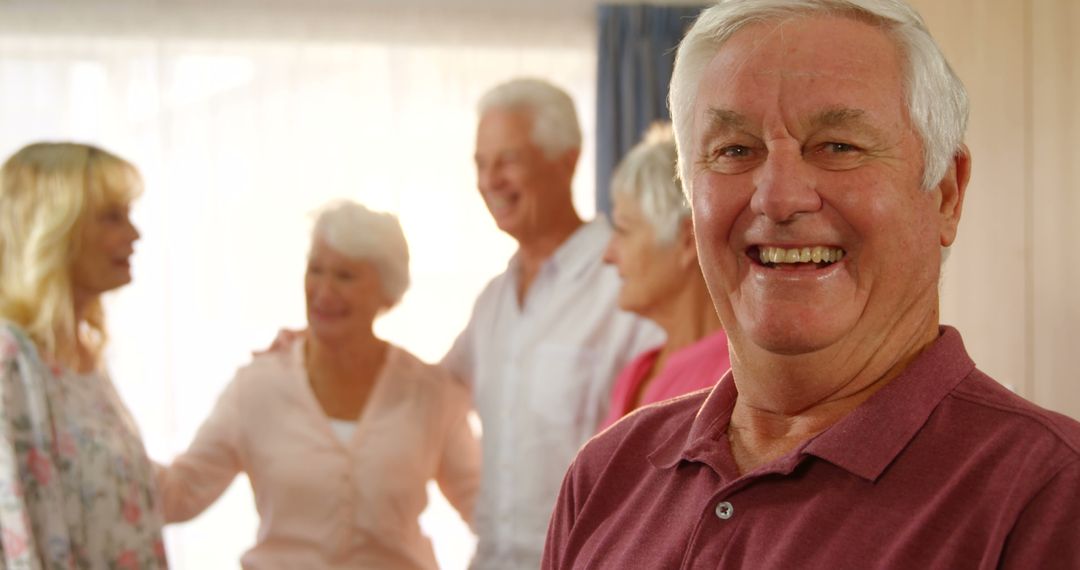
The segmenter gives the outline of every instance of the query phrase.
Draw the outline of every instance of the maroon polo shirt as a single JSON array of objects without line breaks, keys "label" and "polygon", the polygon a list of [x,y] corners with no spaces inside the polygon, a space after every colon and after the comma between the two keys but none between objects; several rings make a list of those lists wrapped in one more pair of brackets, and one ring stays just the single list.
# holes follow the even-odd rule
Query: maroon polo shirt
[{"label": "maroon polo shirt", "polygon": [[904,372],[835,425],[769,465],[740,477],[725,436],[737,391],[729,373],[715,388],[638,411],[590,441],[581,451],[566,476],[550,526],[543,563],[544,569],[667,569],[684,568],[837,570],[842,569],[1080,569],[1080,423],[1027,403],[975,368],[956,329],[942,326],[940,336]]}]

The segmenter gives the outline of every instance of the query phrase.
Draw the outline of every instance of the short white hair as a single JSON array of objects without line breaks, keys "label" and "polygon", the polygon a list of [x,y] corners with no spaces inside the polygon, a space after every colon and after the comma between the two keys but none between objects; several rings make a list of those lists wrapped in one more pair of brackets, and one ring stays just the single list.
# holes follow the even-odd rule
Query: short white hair
[{"label": "short white hair", "polygon": [[371,263],[378,273],[384,294],[391,306],[396,305],[403,296],[409,285],[409,254],[407,242],[397,217],[389,213],[373,211],[355,202],[341,199],[331,201],[317,210],[312,234],[312,242],[319,239],[342,254],[354,260],[361,260]]},{"label": "short white hair", "polygon": [[652,125],[641,141],[626,154],[614,171],[611,184],[611,195],[634,200],[653,229],[658,244],[670,244],[674,242],[681,224],[690,214],[690,208],[680,186],[677,175],[677,151],[670,123],[664,122]]},{"label": "short white hair", "polygon": [[544,152],[548,158],[553,158],[567,151],[580,149],[582,138],[581,130],[573,101],[564,90],[545,80],[530,78],[517,78],[493,87],[482,96],[478,104],[478,113],[481,118],[487,112],[494,109],[518,111],[528,114],[532,121],[531,141]]},{"label": "short white hair", "polygon": [[693,115],[699,83],[706,67],[725,42],[746,25],[818,14],[837,15],[875,24],[892,38],[906,62],[904,82],[909,117],[922,142],[924,154],[923,187],[928,190],[936,186],[944,177],[954,156],[960,151],[967,123],[969,104],[965,88],[950,66],[918,13],[902,0],[720,0],[717,4],[703,11],[680,44],[673,70],[669,100],[680,158],[679,168],[687,196],[692,192],[691,166],[693,162]]}]

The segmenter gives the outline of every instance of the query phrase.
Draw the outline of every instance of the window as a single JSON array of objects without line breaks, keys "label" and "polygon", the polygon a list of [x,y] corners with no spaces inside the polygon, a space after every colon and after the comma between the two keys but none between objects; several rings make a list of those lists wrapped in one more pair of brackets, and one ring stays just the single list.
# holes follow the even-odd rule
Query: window
[{"label": "window", "polygon": [[[425,35],[438,19],[430,17],[414,26],[398,26],[396,38],[356,39],[357,35],[337,34],[320,41],[246,30],[242,40],[195,37],[188,21],[163,30],[159,20],[94,34],[0,32],[0,151],[5,156],[36,140],[74,140],[98,144],[136,163],[145,177],[146,191],[132,211],[142,236],[133,259],[135,282],[107,299],[111,342],[108,357],[113,378],[140,425],[151,457],[165,461],[184,449],[235,370],[249,359],[251,350],[267,346],[279,328],[304,326],[303,277],[311,211],[329,199],[344,196],[399,215],[411,247],[413,284],[400,306],[377,323],[378,333],[430,362],[439,359],[468,318],[473,299],[489,278],[502,270],[515,245],[493,225],[476,191],[472,160],[476,99],[490,86],[517,75],[547,77],[574,95],[586,137],[574,198],[584,218],[593,215],[592,135],[595,74],[594,38],[589,20],[577,26],[533,25],[519,45],[505,26],[491,36],[468,30]],[[203,517],[167,529],[170,562],[178,569],[234,568],[241,552],[254,542],[256,518],[247,481],[240,479]],[[423,519],[444,568],[465,567],[473,539],[439,497]]]}]

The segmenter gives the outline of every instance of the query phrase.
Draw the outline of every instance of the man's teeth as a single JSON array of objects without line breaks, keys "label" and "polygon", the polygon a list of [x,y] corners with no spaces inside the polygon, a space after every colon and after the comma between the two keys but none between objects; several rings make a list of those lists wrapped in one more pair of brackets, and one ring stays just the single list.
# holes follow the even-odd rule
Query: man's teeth
[{"label": "man's teeth", "polygon": [[824,247],[820,246],[787,249],[775,247],[761,246],[759,250],[759,258],[762,263],[794,263],[825,262],[830,263],[839,261],[844,257],[845,251],[839,248]]}]

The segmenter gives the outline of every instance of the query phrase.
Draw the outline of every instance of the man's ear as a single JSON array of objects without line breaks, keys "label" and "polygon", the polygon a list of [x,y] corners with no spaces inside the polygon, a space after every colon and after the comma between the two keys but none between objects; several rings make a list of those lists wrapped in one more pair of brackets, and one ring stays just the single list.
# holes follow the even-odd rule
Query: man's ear
[{"label": "man's ear", "polygon": [[557,160],[560,165],[570,176],[572,178],[574,172],[580,155],[580,149],[574,148],[563,152],[563,153],[558,156]]},{"label": "man's ear", "polygon": [[679,264],[685,268],[698,265],[698,261],[696,243],[691,216],[688,215],[679,222],[679,227],[676,239],[676,246]]},{"label": "man's ear", "polygon": [[953,160],[945,176],[937,187],[937,191],[940,195],[939,214],[941,222],[940,227],[940,244],[944,247],[950,246],[955,240],[971,171],[971,156],[967,145],[962,145],[954,156]]}]

